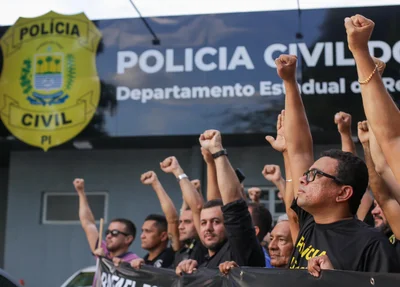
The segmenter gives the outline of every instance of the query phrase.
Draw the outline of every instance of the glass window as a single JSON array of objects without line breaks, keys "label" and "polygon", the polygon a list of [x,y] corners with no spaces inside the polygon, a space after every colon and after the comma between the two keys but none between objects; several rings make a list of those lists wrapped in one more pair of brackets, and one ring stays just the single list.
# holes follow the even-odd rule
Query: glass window
[{"label": "glass window", "polygon": [[[79,218],[79,196],[75,193],[66,193],[48,192],[44,192],[42,206],[42,224],[69,224],[80,223]],[[108,202],[108,193],[104,192],[90,192],[86,193],[90,206],[96,221],[100,221],[102,217],[106,221]]]}]

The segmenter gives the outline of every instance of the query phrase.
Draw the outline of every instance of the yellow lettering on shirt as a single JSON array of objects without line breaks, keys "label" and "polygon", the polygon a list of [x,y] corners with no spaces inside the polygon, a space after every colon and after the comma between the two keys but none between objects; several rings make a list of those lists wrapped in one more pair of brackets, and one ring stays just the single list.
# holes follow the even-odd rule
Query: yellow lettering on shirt
[{"label": "yellow lettering on shirt", "polygon": [[[299,240],[296,245],[296,248],[298,252],[298,256],[300,256],[300,258],[305,258],[307,261],[314,257],[319,256],[326,255],[327,253],[326,251],[322,251],[310,245],[307,246],[304,236],[302,236]],[[296,257],[293,256],[289,267],[291,269],[307,269],[307,267],[301,266],[299,266],[299,264],[296,258]]]}]

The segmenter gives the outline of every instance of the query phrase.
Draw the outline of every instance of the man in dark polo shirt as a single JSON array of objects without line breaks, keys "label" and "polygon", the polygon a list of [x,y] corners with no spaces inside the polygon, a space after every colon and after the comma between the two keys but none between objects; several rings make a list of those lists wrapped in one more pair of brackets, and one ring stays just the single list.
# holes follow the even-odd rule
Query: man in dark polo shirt
[{"label": "man in dark polo shirt", "polygon": [[156,214],[150,214],[145,220],[142,227],[141,240],[141,247],[149,252],[142,258],[131,261],[131,267],[138,269],[142,264],[149,265],[159,268],[167,268],[171,266],[173,262],[175,251],[170,247],[168,247],[167,222],[165,216]]},{"label": "man in dark polo shirt", "polygon": [[[200,137],[200,143],[202,147],[210,152],[214,158],[217,174],[217,180],[222,200],[213,200],[206,202],[201,210],[200,219],[200,238],[204,246],[208,248],[208,255],[205,262],[199,266],[196,260],[186,260],[181,262],[176,269],[176,274],[188,273],[192,273],[196,267],[218,268],[220,264],[226,261],[235,261],[241,266],[265,267],[265,260],[263,250],[256,236],[252,221],[247,204],[242,195],[240,183],[228,159],[226,150],[222,146],[221,136],[219,131],[215,130],[207,130]],[[178,179],[188,181],[187,177],[183,175],[183,171],[178,164],[173,173]],[[192,210],[197,208],[196,203],[188,198],[184,198]],[[173,164],[174,159],[168,158],[164,161],[166,166]]]}]

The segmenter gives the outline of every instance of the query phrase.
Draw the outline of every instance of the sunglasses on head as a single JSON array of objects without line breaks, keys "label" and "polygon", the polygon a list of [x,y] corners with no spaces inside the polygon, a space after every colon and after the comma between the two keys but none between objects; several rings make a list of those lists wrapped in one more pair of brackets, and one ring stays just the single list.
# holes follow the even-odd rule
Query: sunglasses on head
[{"label": "sunglasses on head", "polygon": [[109,234],[111,234],[112,237],[116,237],[120,234],[124,235],[125,236],[129,236],[130,234],[125,233],[118,230],[114,230],[116,229],[112,230],[106,230],[105,233],[106,237]]}]

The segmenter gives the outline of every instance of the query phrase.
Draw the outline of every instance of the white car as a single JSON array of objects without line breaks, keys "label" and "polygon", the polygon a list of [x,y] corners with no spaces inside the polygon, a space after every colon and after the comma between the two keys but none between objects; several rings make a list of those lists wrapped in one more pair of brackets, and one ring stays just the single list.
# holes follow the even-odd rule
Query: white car
[{"label": "white car", "polygon": [[89,266],[91,267],[84,268],[76,272],[64,282],[61,286],[62,287],[92,287],[93,279],[94,279],[94,275],[96,271],[96,266]]}]

